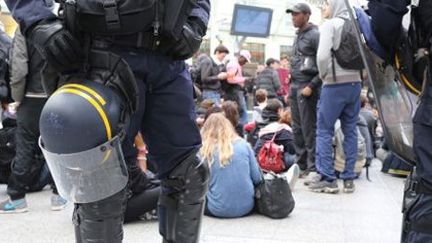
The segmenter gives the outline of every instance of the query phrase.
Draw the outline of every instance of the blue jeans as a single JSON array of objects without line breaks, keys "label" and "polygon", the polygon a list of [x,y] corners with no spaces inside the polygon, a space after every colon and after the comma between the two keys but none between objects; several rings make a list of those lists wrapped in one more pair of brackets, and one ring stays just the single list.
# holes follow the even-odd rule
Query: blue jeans
[{"label": "blue jeans", "polygon": [[360,82],[353,82],[347,83],[323,86],[318,106],[317,123],[316,150],[316,167],[318,172],[322,175],[325,180],[331,181],[336,179],[333,157],[332,141],[334,134],[334,126],[337,119],[341,120],[341,126],[344,136],[343,148],[346,156],[346,163],[344,171],[339,175],[342,180],[355,179],[356,175],[354,168],[358,154],[357,130],[356,126],[360,109],[360,98],[361,86]]},{"label": "blue jeans", "polygon": [[248,118],[246,101],[244,93],[244,91],[240,90],[237,91],[237,92],[240,109],[239,116],[239,122],[244,125],[248,123]]},{"label": "blue jeans", "polygon": [[202,97],[203,100],[207,100],[205,99],[211,100],[216,104],[214,105],[220,106],[221,104],[221,97],[220,92],[212,90],[203,90]]},{"label": "blue jeans", "polygon": [[284,152],[284,162],[286,169],[289,169],[295,162],[296,158],[296,154],[291,154],[288,152]]}]

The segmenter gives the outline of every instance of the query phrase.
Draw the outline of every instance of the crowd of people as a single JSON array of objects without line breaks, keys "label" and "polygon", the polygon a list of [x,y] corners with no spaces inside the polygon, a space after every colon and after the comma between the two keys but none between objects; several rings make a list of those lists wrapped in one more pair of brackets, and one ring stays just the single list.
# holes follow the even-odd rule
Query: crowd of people
[{"label": "crowd of people", "polygon": [[[268,58],[254,76],[243,75],[243,65],[254,61],[249,50],[241,50],[230,59],[231,51],[221,43],[211,55],[199,54],[190,70],[194,86],[196,105],[196,122],[201,130],[202,145],[198,154],[202,163],[208,163],[210,169],[209,190],[206,196],[205,215],[226,218],[242,217],[254,211],[254,188],[264,180],[258,159],[260,151],[267,141],[273,140],[280,148],[284,165],[283,172],[292,190],[299,177],[305,178],[304,183],[312,192],[339,193],[338,179],[343,180],[343,192],[350,193],[355,191],[354,181],[360,176],[363,166],[369,166],[382,142],[378,115],[365,92],[367,79],[363,81],[359,71],[346,69],[333,60],[332,53],[340,44],[344,21],[349,16],[342,1],[332,1],[323,8],[323,17],[328,20],[319,27],[309,22],[311,10],[307,4],[299,3],[287,11],[292,17],[294,26],[297,30],[292,54],[277,58]],[[0,140],[14,150],[8,158],[1,158],[1,182],[8,184],[9,199],[0,204],[0,213],[11,212],[25,212],[28,208],[25,196],[26,192],[41,190],[47,183],[53,187],[52,210],[62,210],[67,203],[58,193],[38,145],[39,133],[38,119],[48,96],[44,91],[39,73],[43,61],[18,29],[13,40],[2,40],[2,45],[12,47],[8,57],[10,65],[4,84],[11,92],[2,99]],[[143,138],[146,134],[138,133],[135,139],[136,158],[132,164],[128,162],[129,178],[127,198],[124,220],[128,222],[139,219],[157,219],[156,209],[161,187],[157,177],[158,169],[151,161]],[[253,95],[253,104],[248,104],[246,95]],[[252,93],[247,91],[246,86],[253,87]],[[337,160],[343,165],[334,165]]]}]

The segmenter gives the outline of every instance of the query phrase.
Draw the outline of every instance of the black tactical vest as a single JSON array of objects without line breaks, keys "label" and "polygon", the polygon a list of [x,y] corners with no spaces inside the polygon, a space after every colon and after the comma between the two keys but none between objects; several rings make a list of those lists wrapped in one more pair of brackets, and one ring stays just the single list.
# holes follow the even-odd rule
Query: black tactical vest
[{"label": "black tactical vest", "polygon": [[192,7],[196,0],[72,0],[68,1],[64,1],[61,6],[63,15],[66,22],[67,27],[74,32],[82,32],[100,36],[108,36],[129,35],[137,33],[144,33],[152,35],[156,37],[163,36],[161,37],[178,39]]}]

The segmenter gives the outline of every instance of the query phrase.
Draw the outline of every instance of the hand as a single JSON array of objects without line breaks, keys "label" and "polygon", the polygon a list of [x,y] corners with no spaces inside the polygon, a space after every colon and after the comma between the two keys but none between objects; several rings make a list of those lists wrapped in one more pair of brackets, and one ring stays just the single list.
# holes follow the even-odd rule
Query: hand
[{"label": "hand", "polygon": [[20,105],[20,102],[12,102],[14,103],[9,103],[8,105],[8,109],[9,113],[14,115],[15,113],[16,115],[17,110]]},{"label": "hand", "polygon": [[230,71],[232,72],[227,72],[227,76],[226,80],[232,81],[234,79],[236,72],[234,71]]},{"label": "hand", "polygon": [[290,104],[289,95],[288,94],[283,97],[284,99],[285,104],[288,104],[286,105]]},{"label": "hand", "polygon": [[202,116],[196,118],[196,122],[199,127],[202,127],[205,121],[204,117],[200,117]]},{"label": "hand", "polygon": [[51,22],[43,22],[35,26],[30,32],[30,37],[35,47],[41,55],[44,60],[54,68],[58,72],[70,71],[76,69],[80,66],[83,57],[81,45],[77,39],[67,30],[63,26],[59,19]]},{"label": "hand", "polygon": [[217,76],[219,80],[226,80],[228,76],[226,72],[222,72],[217,75]]},{"label": "hand", "polygon": [[311,96],[312,92],[313,92],[311,88],[308,86],[307,86],[302,90],[301,94],[305,97],[307,97]]}]

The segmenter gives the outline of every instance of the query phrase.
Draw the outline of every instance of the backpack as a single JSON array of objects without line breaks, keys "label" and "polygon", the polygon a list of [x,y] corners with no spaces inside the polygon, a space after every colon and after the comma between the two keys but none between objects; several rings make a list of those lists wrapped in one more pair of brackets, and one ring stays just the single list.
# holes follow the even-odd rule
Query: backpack
[{"label": "backpack", "polygon": [[357,70],[361,70],[365,68],[361,55],[359,48],[357,46],[357,37],[356,29],[353,22],[347,19],[343,19],[344,23],[342,28],[340,44],[336,50],[332,48],[331,53],[332,51],[332,59],[333,73],[334,71],[334,58],[337,62],[343,69]]},{"label": "backpack", "polygon": [[[339,120],[335,126],[335,135],[334,139],[335,145],[334,162],[335,160],[334,166],[336,171],[340,173],[344,172],[345,166],[345,161],[346,159],[343,147],[344,140],[344,136]],[[357,135],[358,156],[355,164],[354,171],[357,175],[361,174],[362,170],[366,163],[366,142],[360,131],[358,127],[356,127]]]},{"label": "backpack", "polygon": [[276,144],[274,141],[278,133],[277,131],[272,138],[271,140],[265,142],[264,144],[259,151],[257,159],[259,165],[263,170],[268,171],[272,171],[276,173],[279,173],[285,170],[285,166],[283,158],[283,146]]}]

